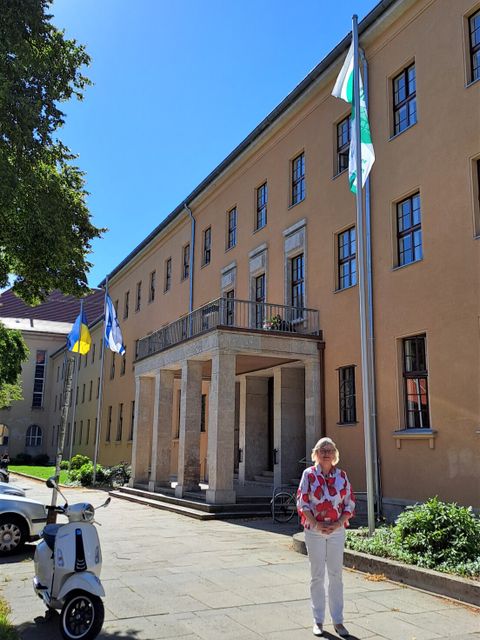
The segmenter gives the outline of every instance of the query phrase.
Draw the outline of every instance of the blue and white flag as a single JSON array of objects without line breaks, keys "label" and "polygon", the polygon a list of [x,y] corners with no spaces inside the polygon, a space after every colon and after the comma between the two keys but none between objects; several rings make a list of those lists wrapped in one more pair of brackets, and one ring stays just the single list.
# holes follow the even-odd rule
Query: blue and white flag
[{"label": "blue and white flag", "polygon": [[116,311],[111,299],[107,293],[105,304],[105,328],[104,339],[105,345],[113,351],[122,355],[126,352],[124,347],[122,333],[118,321]]}]

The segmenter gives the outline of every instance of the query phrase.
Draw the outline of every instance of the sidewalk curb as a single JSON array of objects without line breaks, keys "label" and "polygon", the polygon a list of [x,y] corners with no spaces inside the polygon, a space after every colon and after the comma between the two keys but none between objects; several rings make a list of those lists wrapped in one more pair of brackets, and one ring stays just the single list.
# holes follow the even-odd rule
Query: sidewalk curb
[{"label": "sidewalk curb", "polygon": [[[442,573],[412,565],[407,565],[394,560],[375,556],[351,550],[345,548],[344,555],[344,566],[363,572],[375,574],[382,574],[388,579],[430,592],[449,597],[474,606],[478,607],[480,602],[480,581],[475,581],[457,576]],[[299,553],[307,554],[303,532],[293,535],[293,549]]]}]

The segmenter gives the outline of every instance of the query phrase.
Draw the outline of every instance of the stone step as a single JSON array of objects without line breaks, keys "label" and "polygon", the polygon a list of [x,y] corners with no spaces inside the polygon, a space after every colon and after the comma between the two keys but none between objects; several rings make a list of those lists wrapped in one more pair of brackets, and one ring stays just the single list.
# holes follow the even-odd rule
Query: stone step
[{"label": "stone step", "polygon": [[[155,509],[160,509],[199,520],[231,520],[241,518],[253,518],[270,517],[270,505],[249,504],[217,505],[203,505],[187,506],[166,501],[158,497],[150,498],[140,494],[130,493],[118,491],[111,491],[110,495],[119,499],[146,505]],[[217,511],[205,511],[202,507],[211,506],[221,509]],[[191,505],[191,501],[186,501]],[[148,492],[140,492],[143,494]]]},{"label": "stone step", "polygon": [[273,486],[273,475],[270,477],[262,475],[255,475],[254,478],[255,482],[263,484],[267,484]]},{"label": "stone step", "polygon": [[[122,487],[110,493],[116,497],[145,503],[153,506],[162,505],[158,507],[178,512],[187,515],[198,514],[199,519],[246,517],[264,516],[270,514],[270,501],[268,497],[243,497],[234,504],[208,504],[196,495],[194,500],[190,497],[180,498],[165,493],[151,492],[142,489],[126,487]],[[204,514],[211,517],[201,518],[199,514]]]}]

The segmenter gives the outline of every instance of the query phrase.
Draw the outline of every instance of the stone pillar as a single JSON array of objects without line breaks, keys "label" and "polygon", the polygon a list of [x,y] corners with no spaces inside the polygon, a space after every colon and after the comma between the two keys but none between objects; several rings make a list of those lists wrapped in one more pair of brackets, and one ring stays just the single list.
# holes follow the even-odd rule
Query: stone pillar
[{"label": "stone pillar", "polygon": [[134,431],[132,453],[132,479],[129,485],[142,484],[146,484],[149,479],[149,469],[151,461],[152,437],[154,394],[155,379],[153,377],[139,376],[135,378],[135,400]]},{"label": "stone pillar", "polygon": [[274,485],[291,484],[293,479],[299,478],[304,467],[299,461],[305,456],[305,384],[304,369],[277,367],[274,371],[274,447],[277,451],[274,467]]},{"label": "stone pillar", "polygon": [[240,386],[240,448],[242,449],[243,459],[239,466],[239,480],[243,485],[246,480],[254,480],[254,476],[260,474],[268,468],[268,378],[250,376],[246,376],[241,379]]},{"label": "stone pillar", "polygon": [[198,490],[200,479],[200,440],[201,418],[202,372],[203,362],[196,360],[187,360],[182,367],[181,394],[180,421],[179,450],[177,486],[175,492],[176,497],[183,497],[186,491]]},{"label": "stone pillar", "polygon": [[311,460],[311,451],[316,442],[321,438],[321,385],[325,382],[321,380],[319,363],[318,359],[312,359],[305,362],[305,442],[306,446],[305,455],[308,462]]},{"label": "stone pillar", "polygon": [[174,371],[168,370],[160,370],[155,377],[155,396],[153,414],[152,457],[152,461],[149,485],[149,490],[154,491],[157,484],[161,484],[169,487],[172,431],[172,417],[173,399]]},{"label": "stone pillar", "polygon": [[235,385],[236,355],[222,352],[213,354],[209,404],[208,447],[209,485],[206,496],[207,503],[213,504],[224,503],[235,503],[236,495],[233,486],[234,462],[235,399]]}]

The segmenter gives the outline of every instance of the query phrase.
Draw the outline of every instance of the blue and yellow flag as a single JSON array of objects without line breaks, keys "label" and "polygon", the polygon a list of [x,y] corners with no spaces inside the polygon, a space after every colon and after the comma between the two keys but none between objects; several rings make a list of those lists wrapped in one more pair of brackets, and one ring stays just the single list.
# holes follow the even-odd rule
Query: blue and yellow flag
[{"label": "blue and yellow flag", "polygon": [[67,337],[67,348],[68,350],[76,353],[85,354],[90,350],[91,342],[91,336],[88,327],[86,315],[82,309],[74,324],[70,333]]}]

